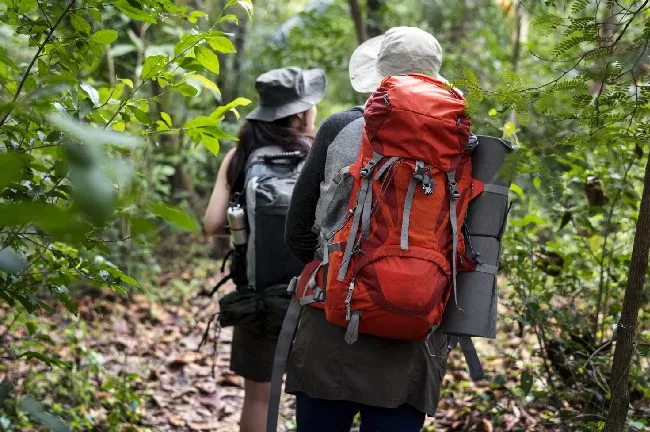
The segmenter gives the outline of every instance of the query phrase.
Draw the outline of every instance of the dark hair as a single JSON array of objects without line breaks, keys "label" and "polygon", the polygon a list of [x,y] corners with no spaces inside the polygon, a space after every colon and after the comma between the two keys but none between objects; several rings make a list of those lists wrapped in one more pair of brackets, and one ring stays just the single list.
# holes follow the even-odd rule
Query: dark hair
[{"label": "dark hair", "polygon": [[246,121],[240,129],[236,149],[230,162],[227,173],[227,181],[231,191],[235,192],[243,190],[245,178],[244,170],[247,160],[253,152],[263,147],[273,145],[280,147],[286,152],[299,151],[307,153],[313,140],[312,136],[302,134],[290,126],[293,116],[289,116],[270,122],[251,120]]}]

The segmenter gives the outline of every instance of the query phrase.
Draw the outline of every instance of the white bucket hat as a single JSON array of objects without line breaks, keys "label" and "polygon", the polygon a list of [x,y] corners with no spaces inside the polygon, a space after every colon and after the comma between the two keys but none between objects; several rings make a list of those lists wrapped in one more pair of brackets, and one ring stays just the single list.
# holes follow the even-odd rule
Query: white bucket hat
[{"label": "white bucket hat", "polygon": [[356,48],[349,61],[349,74],[351,83],[354,90],[360,93],[372,93],[386,76],[404,74],[419,73],[446,81],[439,73],[442,61],[442,48],[435,37],[421,29],[414,27],[395,27],[390,29],[384,34],[368,40]]}]

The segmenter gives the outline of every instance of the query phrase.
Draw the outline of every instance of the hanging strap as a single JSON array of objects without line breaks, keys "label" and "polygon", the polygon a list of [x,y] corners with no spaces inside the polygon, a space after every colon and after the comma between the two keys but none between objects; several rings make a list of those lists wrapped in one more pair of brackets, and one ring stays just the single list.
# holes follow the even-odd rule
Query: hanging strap
[{"label": "hanging strap", "polygon": [[508,196],[509,194],[509,187],[493,184],[485,184],[484,187],[484,192],[487,192],[495,194]]},{"label": "hanging strap", "polygon": [[299,320],[301,308],[299,303],[294,295],[287,311],[278,340],[276,348],[273,366],[271,384],[271,390],[268,410],[267,415],[267,432],[277,432],[277,426],[280,402],[282,391],[283,376],[287,366],[288,361]]},{"label": "hanging strap", "polygon": [[[363,205],[361,227],[362,228],[361,233],[362,237],[367,239],[369,235],[371,214],[372,206],[372,189],[369,185],[369,187],[365,194],[365,199]],[[365,182],[367,180],[370,186],[371,178],[369,175],[367,178],[363,178]]]},{"label": "hanging strap", "polygon": [[454,296],[456,306],[459,310],[463,310],[458,306],[457,285],[456,275],[457,273],[457,262],[458,240],[457,200],[460,196],[455,178],[455,171],[452,171],[447,174],[450,196],[450,220],[452,231],[452,273]]},{"label": "hanging strap", "polygon": [[344,339],[350,345],[354,344],[358,338],[359,326],[360,316],[362,315],[362,311],[355,311],[351,313],[351,318],[348,324],[346,332]]},{"label": "hanging strap", "polygon": [[[365,167],[361,169],[361,188],[358,190],[352,226],[349,234],[345,251],[343,256],[342,261],[337,278],[338,281],[343,281],[345,277],[356,243],[356,237],[358,232],[362,214],[364,210],[364,206],[367,194],[372,194],[371,187],[371,174],[376,165],[384,157],[375,152],[373,159],[368,162]],[[369,212],[367,216],[369,219]]]},{"label": "hanging strap", "polygon": [[[316,279],[319,271],[323,268],[325,262],[321,262],[312,273],[303,291],[303,294],[300,300],[300,305],[303,306],[316,302],[320,302],[324,301],[324,292],[317,285]],[[310,290],[312,291],[312,295],[305,295]]]},{"label": "hanging strap", "polygon": [[416,168],[408,187],[404,206],[402,224],[400,242],[400,246],[403,251],[408,249],[410,219],[410,215],[416,187],[419,181],[416,175],[417,172],[424,167],[424,163],[419,160],[416,163]]},{"label": "hanging strap", "polygon": [[472,340],[470,336],[450,336],[448,344],[449,351],[453,350],[457,344],[460,344],[462,352],[463,352],[472,380],[477,381],[481,379],[485,376],[485,373]]},{"label": "hanging strap", "polygon": [[491,265],[483,263],[479,263],[474,271],[494,275],[496,275],[498,271],[498,267],[496,266]]},{"label": "hanging strap", "polygon": [[387,160],[381,167],[377,172],[374,178],[375,181],[379,180],[381,177],[385,172],[387,170],[393,166],[400,158],[396,156],[394,156]]}]

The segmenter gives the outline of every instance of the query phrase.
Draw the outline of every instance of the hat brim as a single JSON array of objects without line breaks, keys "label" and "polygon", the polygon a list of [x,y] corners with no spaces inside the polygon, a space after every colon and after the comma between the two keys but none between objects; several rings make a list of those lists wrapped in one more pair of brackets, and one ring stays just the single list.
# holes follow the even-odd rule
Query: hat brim
[{"label": "hat brim", "polygon": [[293,115],[304,112],[308,110],[322,101],[325,95],[327,86],[327,80],[325,74],[321,71],[317,69],[303,70],[305,85],[305,96],[298,100],[290,101],[285,104],[277,106],[258,106],[245,118],[248,120],[254,120],[270,122]]},{"label": "hat brim", "polygon": [[[360,93],[369,94],[374,92],[380,85],[386,76],[378,72],[377,65],[379,54],[385,35],[380,35],[366,41],[357,47],[350,58],[349,65],[349,76],[351,84],[354,90]],[[443,81],[448,81],[439,75],[434,77]]]},{"label": "hat brim", "polygon": [[370,39],[358,46],[350,57],[349,66],[349,76],[351,84],[354,90],[360,93],[372,93],[381,83],[385,77],[377,71],[377,63],[379,54],[385,35],[381,35]]}]

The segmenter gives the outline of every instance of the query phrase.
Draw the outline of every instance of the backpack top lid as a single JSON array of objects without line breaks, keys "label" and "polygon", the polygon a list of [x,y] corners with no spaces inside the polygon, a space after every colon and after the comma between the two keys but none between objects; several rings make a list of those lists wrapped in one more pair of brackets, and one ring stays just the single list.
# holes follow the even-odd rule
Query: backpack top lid
[{"label": "backpack top lid", "polygon": [[369,99],[364,115],[365,121],[365,133],[375,152],[388,157],[396,156],[419,160],[432,165],[446,172],[454,170],[469,140],[471,120],[465,113],[466,101],[460,93],[442,81],[420,74],[388,76]]}]

